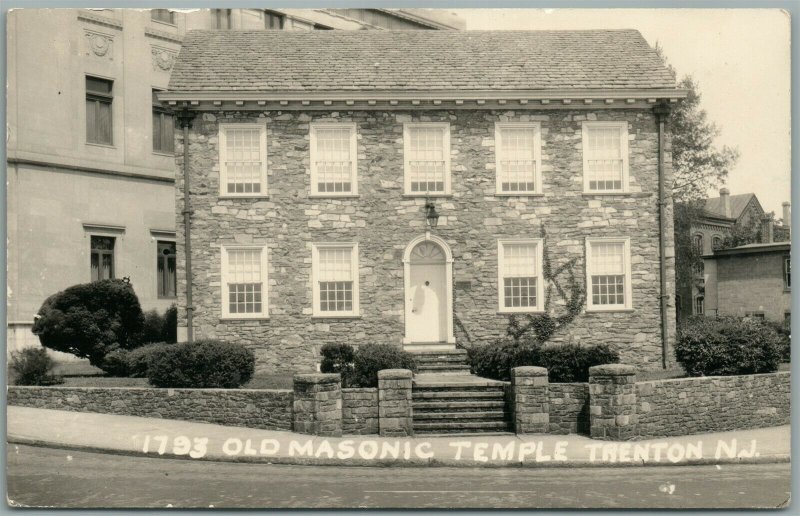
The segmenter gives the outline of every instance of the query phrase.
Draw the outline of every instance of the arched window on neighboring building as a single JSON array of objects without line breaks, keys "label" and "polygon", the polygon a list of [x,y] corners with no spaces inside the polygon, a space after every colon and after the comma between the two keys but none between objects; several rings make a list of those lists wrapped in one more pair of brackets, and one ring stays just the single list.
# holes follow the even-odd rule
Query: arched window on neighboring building
[{"label": "arched window on neighboring building", "polygon": [[699,296],[695,297],[694,308],[694,314],[697,315],[703,315],[704,313],[704,296],[700,295],[702,296]]},{"label": "arched window on neighboring building", "polygon": [[692,242],[694,246],[701,255],[704,252],[703,241],[703,235],[699,234],[695,234],[692,239]]},{"label": "arched window on neighboring building", "polygon": [[721,249],[723,240],[721,236],[717,235],[715,235],[712,239],[712,250],[716,250]]}]

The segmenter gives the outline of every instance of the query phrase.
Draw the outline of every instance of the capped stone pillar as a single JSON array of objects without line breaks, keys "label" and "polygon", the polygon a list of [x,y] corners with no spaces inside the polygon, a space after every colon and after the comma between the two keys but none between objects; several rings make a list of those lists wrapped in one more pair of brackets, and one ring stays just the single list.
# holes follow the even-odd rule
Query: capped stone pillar
[{"label": "capped stone pillar", "polygon": [[514,424],[514,429],[516,434],[547,433],[549,429],[549,388],[548,371],[545,367],[529,366],[512,368],[511,383]]},{"label": "capped stone pillar", "polygon": [[412,371],[404,369],[387,369],[378,372],[379,418],[379,432],[381,436],[398,437],[413,436],[412,406],[412,381],[413,375]]},{"label": "capped stone pillar", "polygon": [[293,428],[294,432],[324,436],[342,436],[342,411],[341,378],[339,373],[330,374],[314,373],[311,374],[295,374],[293,378],[294,395],[293,408]]},{"label": "capped stone pillar", "polygon": [[590,435],[592,439],[609,440],[627,440],[636,436],[638,431],[637,427],[638,419],[636,408],[637,400],[635,367],[621,364],[610,364],[589,367],[590,420]]}]

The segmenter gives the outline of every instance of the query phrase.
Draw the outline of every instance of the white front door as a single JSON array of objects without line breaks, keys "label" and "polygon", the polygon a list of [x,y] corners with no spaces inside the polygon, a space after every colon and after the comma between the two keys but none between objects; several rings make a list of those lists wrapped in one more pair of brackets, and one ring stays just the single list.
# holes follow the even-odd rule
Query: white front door
[{"label": "white front door", "polygon": [[426,242],[419,245],[424,247],[417,252],[412,254],[409,288],[406,294],[409,311],[406,315],[406,335],[410,343],[441,343],[447,341],[447,307],[446,284],[446,269],[444,261],[444,256],[435,244]]}]

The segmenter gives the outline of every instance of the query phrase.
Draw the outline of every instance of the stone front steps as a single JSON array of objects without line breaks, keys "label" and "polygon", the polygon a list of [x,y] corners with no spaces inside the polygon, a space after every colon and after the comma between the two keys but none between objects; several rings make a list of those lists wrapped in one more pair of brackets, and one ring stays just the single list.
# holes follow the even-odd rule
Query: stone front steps
[{"label": "stone front steps", "polygon": [[451,349],[453,350],[429,351],[412,352],[418,367],[417,374],[423,374],[434,373],[438,374],[469,375],[471,370],[467,364],[467,355],[466,350],[460,349]]},{"label": "stone front steps", "polygon": [[413,426],[415,434],[489,433],[506,433],[511,431],[510,418],[506,401],[504,383],[471,376],[455,376],[425,374],[416,376],[412,389]]}]

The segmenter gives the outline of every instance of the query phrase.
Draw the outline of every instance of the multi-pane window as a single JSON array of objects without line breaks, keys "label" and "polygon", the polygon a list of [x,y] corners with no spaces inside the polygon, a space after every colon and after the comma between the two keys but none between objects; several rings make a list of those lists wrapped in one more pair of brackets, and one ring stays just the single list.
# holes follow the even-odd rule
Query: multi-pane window
[{"label": "multi-pane window", "polygon": [[588,310],[599,310],[627,309],[631,308],[631,292],[630,245],[628,239],[598,239],[587,239],[587,270]]},{"label": "multi-pane window", "polygon": [[310,129],[311,161],[311,195],[333,196],[338,195],[357,195],[357,173],[356,128],[355,124],[312,124]]},{"label": "multi-pane window", "polygon": [[712,250],[716,251],[722,248],[723,239],[719,236],[714,236],[712,239]]},{"label": "multi-pane window", "polygon": [[450,143],[449,124],[431,123],[405,124],[404,131],[405,193],[410,195],[445,194],[450,194]]},{"label": "multi-pane window", "polygon": [[176,297],[176,246],[175,242],[163,241],[157,241],[157,292],[159,298],[172,298]]},{"label": "multi-pane window", "polygon": [[628,143],[627,122],[584,122],[582,128],[582,142],[584,169],[584,191],[590,193],[597,192],[602,193],[606,192],[613,193],[626,192],[628,187]]},{"label": "multi-pane window", "polygon": [[784,285],[786,290],[789,290],[791,287],[791,262],[790,257],[784,257],[783,264]]},{"label": "multi-pane window", "polygon": [[212,9],[213,28],[226,30],[232,28],[231,17],[231,9]]},{"label": "multi-pane window", "polygon": [[152,90],[152,97],[153,106],[152,113],[153,135],[153,150],[157,152],[174,153],[174,117],[171,111],[163,107],[157,98],[157,94],[158,90]]},{"label": "multi-pane window", "polygon": [[86,76],[86,142],[113,145],[112,113],[113,95],[113,81],[94,77]]},{"label": "multi-pane window", "polygon": [[315,316],[358,315],[358,276],[357,259],[358,249],[356,244],[314,244],[313,249],[313,263],[314,305],[313,312]]},{"label": "multi-pane window", "polygon": [[224,247],[222,259],[222,297],[223,317],[240,318],[262,318],[267,316],[267,296],[266,289],[267,268],[266,249],[259,247]]},{"label": "multi-pane window", "polygon": [[151,18],[152,20],[175,25],[174,13],[168,9],[151,9]]},{"label": "multi-pane window", "polygon": [[284,28],[285,19],[284,15],[275,11],[265,10],[264,12],[265,28],[273,30],[279,30]]},{"label": "multi-pane window", "polygon": [[540,136],[538,124],[524,123],[495,123],[497,193],[519,195],[541,192],[540,161]]},{"label": "multi-pane window", "polygon": [[704,313],[704,296],[697,296],[696,298],[695,296],[694,314],[697,315],[703,315]]},{"label": "multi-pane window", "polygon": [[499,312],[524,312],[537,311],[543,309],[543,281],[540,274],[542,258],[542,240],[499,240],[498,245],[498,275],[499,297]]},{"label": "multi-pane window", "polygon": [[115,238],[113,237],[91,235],[91,256],[90,261],[91,281],[96,281],[114,278],[114,256]]},{"label": "multi-pane window", "polygon": [[266,195],[267,188],[266,133],[266,127],[261,124],[221,124],[219,135],[220,161],[220,196],[246,196],[253,197]]},{"label": "multi-pane window", "polygon": [[695,234],[692,239],[692,243],[695,249],[698,254],[703,254],[704,250],[704,240],[703,235],[699,234]]}]

